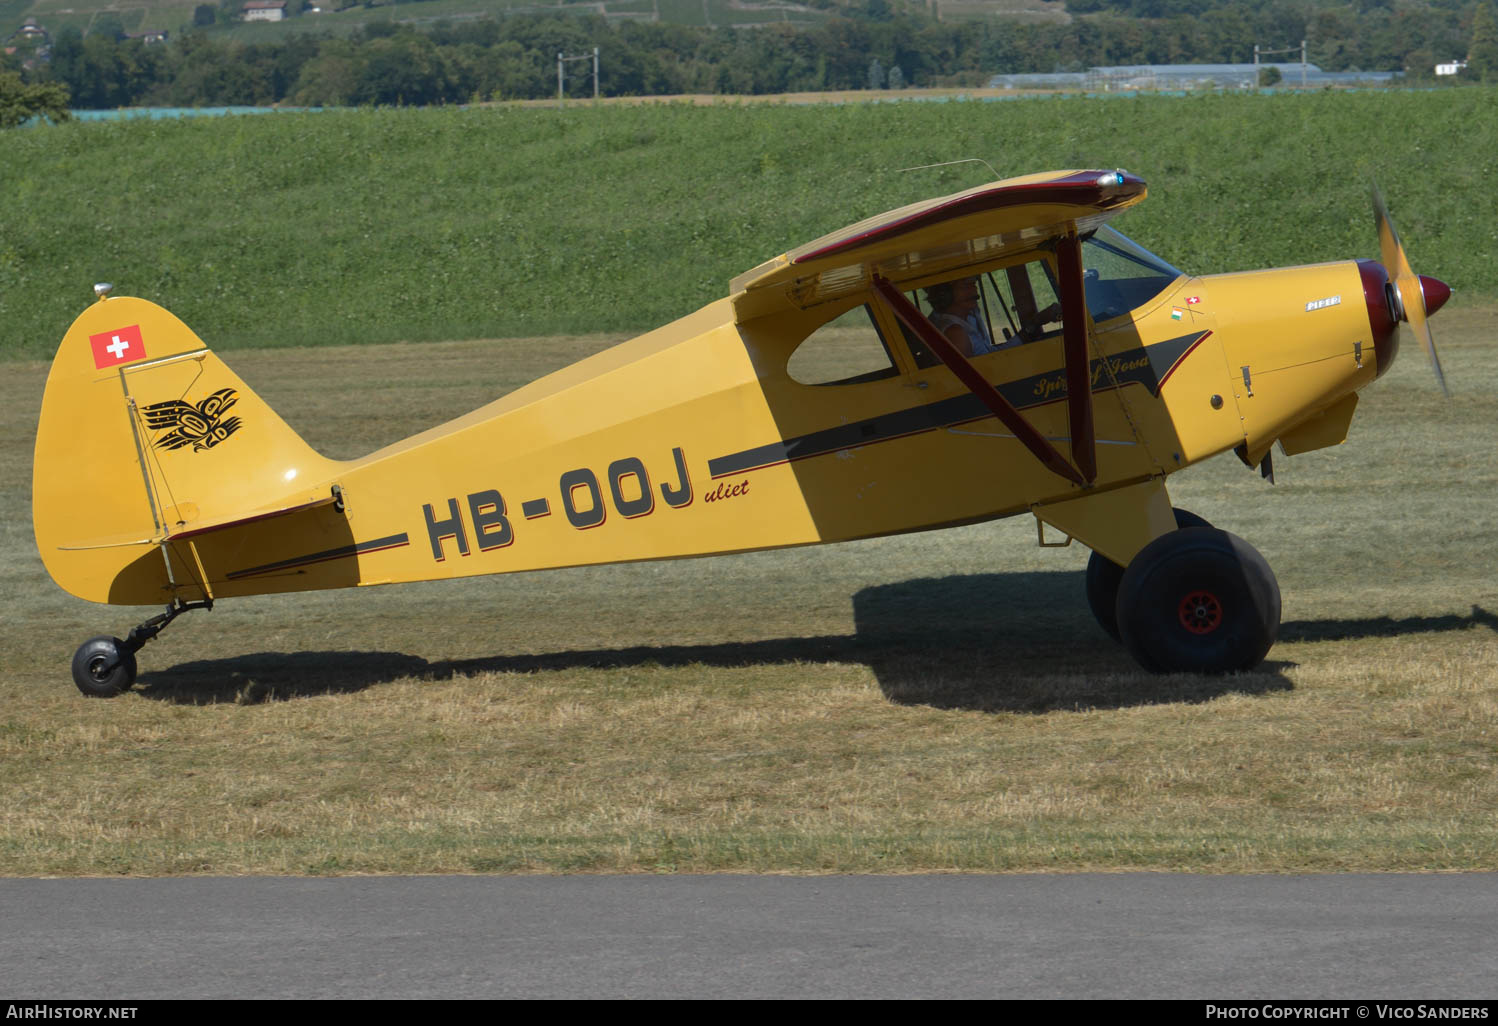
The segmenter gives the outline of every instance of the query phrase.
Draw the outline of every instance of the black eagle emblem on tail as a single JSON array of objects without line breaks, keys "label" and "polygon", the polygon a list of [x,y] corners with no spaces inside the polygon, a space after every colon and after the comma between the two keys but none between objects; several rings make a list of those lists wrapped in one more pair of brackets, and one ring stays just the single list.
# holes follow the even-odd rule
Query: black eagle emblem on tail
[{"label": "black eagle emblem on tail", "polygon": [[237,403],[236,389],[224,387],[195,405],[182,400],[171,400],[146,406],[143,410],[147,427],[154,431],[169,431],[154,443],[159,448],[173,450],[189,445],[196,451],[212,448],[237,431],[241,425],[240,417],[224,418],[224,414]]}]

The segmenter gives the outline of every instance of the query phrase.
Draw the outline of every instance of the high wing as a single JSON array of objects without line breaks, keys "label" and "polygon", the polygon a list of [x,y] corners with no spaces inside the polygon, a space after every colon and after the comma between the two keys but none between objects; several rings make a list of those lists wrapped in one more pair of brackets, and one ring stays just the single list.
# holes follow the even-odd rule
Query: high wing
[{"label": "high wing", "polygon": [[[1079,239],[1116,213],[1146,198],[1145,181],[1121,171],[1073,170],[1006,180],[901,208],[855,224],[793,250],[734,279],[730,294],[738,324],[793,307],[805,308],[864,291],[876,296],[1051,471],[1079,486],[1089,486],[1097,474],[1089,365],[1089,328]],[[1052,245],[1057,257],[1072,460],[1068,460],[1020,414],[930,322],[901,295],[900,284],[991,260],[1042,245]]]},{"label": "high wing", "polygon": [[904,281],[1000,257],[1006,252],[1031,248],[1047,239],[1092,231],[1113,215],[1145,198],[1145,181],[1122,171],[1072,170],[1008,179],[880,214],[798,247],[732,279],[730,290],[738,323],[793,307],[807,307],[871,289],[876,275],[898,285]]}]

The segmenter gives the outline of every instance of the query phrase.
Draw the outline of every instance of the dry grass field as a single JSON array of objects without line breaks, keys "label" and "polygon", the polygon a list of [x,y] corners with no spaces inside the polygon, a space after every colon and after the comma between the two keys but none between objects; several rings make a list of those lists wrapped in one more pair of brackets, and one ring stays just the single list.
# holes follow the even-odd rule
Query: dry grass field
[{"label": "dry grass field", "polygon": [[[66,597],[45,577],[30,535],[31,442],[46,369],[42,362],[8,362],[0,379],[0,567],[7,583],[0,712],[0,875],[678,871],[822,872],[1166,870],[1250,872],[1498,869],[1498,456],[1498,373],[1491,358],[1498,309],[1454,306],[1434,320],[1454,394],[1443,402],[1417,350],[1365,393],[1347,446],[1279,461],[1273,488],[1228,456],[1171,478],[1174,501],[1255,542],[1276,569],[1285,596],[1282,636],[1259,673],[1223,678],[1146,676],[1092,622],[1083,595],[1084,549],[1038,550],[1030,520],[784,552],[233,602],[184,618],[142,651],[138,689],[113,702],[81,699],[67,675],[73,647],[93,633],[121,634],[150,611],[96,606]],[[573,338],[229,353],[229,363],[317,447],[345,457],[446,419],[611,341]]]}]

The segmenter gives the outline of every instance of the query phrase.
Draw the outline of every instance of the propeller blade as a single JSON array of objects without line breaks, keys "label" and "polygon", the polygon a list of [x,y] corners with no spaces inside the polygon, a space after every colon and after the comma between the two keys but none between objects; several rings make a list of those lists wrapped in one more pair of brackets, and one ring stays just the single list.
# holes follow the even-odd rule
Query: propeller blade
[{"label": "propeller blade", "polygon": [[1420,341],[1430,360],[1437,381],[1444,395],[1449,397],[1449,393],[1428,322],[1424,299],[1417,278],[1413,292],[1413,301],[1404,301],[1406,319],[1412,331]]},{"label": "propeller blade", "polygon": [[[1375,182],[1370,188],[1380,248],[1380,258],[1393,288],[1394,315],[1408,324],[1429,357],[1434,373],[1444,395],[1449,393],[1428,322],[1429,313],[1443,304],[1450,290],[1434,279],[1424,279],[1413,271],[1378,187]],[[1425,280],[1432,282],[1433,302],[1427,312]]]},{"label": "propeller blade", "polygon": [[[1402,269],[1409,274],[1409,266],[1400,240],[1377,184],[1373,183],[1370,188],[1380,249],[1380,260],[1388,274],[1391,282],[1396,281]],[[1402,311],[1395,311],[1396,315],[1400,315]]]}]

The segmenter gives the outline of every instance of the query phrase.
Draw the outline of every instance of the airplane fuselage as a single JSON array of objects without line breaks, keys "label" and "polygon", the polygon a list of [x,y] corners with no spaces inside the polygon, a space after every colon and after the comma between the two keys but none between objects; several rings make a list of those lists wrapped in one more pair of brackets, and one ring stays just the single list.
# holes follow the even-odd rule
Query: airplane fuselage
[{"label": "airplane fuselage", "polygon": [[[622,561],[695,556],[853,539],[1013,515],[1162,477],[1238,446],[1255,465],[1275,440],[1332,413],[1322,444],[1338,442],[1346,432],[1345,400],[1379,373],[1378,357],[1356,263],[1181,279],[1145,307],[1097,326],[1092,377],[1100,471],[1090,490],[1077,487],[1034,463],[945,367],[904,366],[889,378],[842,385],[800,385],[785,370],[798,333],[770,323],[751,333],[737,329],[726,301],[541,380],[448,425],[335,468],[325,484],[340,486],[354,543],[379,549],[360,554],[360,583],[385,583]],[[973,362],[1044,435],[1063,440],[1067,434],[1058,340],[991,353]],[[302,554],[281,550],[243,555],[214,593],[254,592],[271,576],[284,586],[293,572],[318,588],[315,560],[328,549],[313,541]]]}]

